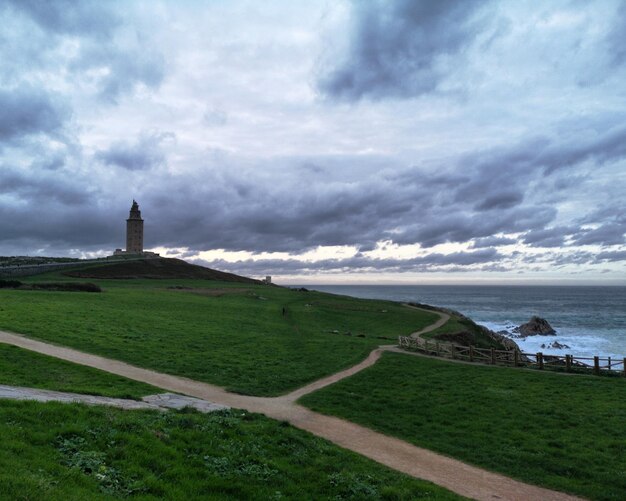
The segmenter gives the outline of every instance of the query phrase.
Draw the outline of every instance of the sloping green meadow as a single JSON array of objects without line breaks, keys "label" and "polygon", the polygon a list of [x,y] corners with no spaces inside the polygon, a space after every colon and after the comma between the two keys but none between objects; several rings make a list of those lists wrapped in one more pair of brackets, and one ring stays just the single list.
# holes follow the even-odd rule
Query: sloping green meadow
[{"label": "sloping green meadow", "polygon": [[626,379],[557,374],[508,368],[461,364],[429,358],[387,353],[375,365],[356,375],[302,398],[301,403],[319,412],[335,415],[467,462],[535,484],[600,500],[622,500],[626,498]]},{"label": "sloping green meadow", "polygon": [[164,392],[161,389],[142,383],[92,368],[75,364],[8,345],[0,344],[0,384],[35,388],[58,391],[121,398],[139,399],[143,396]]},{"label": "sloping green meadow", "polygon": [[[357,363],[379,344],[394,343],[397,335],[406,335],[437,320],[437,315],[407,308],[393,302],[363,300],[309,291],[305,292],[270,286],[246,285],[200,280],[95,280],[103,289],[102,293],[0,290],[0,328],[168,373],[220,385],[232,391],[258,395],[278,395]],[[41,276],[30,280],[60,280],[59,276]]]},{"label": "sloping green meadow", "polygon": [[206,415],[186,412],[126,411],[111,408],[49,403],[0,401],[0,500],[73,501],[118,499],[149,500],[224,500],[228,499],[367,500],[460,499],[444,489],[390,470],[380,465],[292,427],[259,415],[235,410],[223,411]]}]

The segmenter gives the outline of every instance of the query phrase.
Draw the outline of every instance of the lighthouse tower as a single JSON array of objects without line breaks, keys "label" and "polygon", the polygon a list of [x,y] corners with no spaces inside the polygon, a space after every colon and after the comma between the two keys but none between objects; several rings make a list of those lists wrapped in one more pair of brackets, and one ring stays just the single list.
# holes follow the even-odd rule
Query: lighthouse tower
[{"label": "lighthouse tower", "polygon": [[137,253],[143,253],[143,225],[144,221],[141,217],[141,212],[136,201],[134,200],[127,220],[126,249],[126,253],[132,254]]}]

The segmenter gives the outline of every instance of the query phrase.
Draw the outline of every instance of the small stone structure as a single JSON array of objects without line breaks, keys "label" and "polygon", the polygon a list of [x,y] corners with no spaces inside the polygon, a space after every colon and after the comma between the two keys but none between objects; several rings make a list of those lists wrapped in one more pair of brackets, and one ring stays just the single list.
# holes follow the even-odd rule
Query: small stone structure
[{"label": "small stone structure", "polygon": [[264,280],[262,281],[266,284],[271,284],[272,282],[272,277],[270,276],[266,276]]}]

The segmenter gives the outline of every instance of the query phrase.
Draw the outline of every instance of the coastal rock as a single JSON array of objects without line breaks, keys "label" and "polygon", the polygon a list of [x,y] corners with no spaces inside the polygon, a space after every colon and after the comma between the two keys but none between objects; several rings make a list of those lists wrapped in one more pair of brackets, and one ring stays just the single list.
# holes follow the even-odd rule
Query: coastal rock
[{"label": "coastal rock", "polygon": [[[465,321],[481,331],[485,335],[500,345],[504,350],[514,350],[521,352],[520,348],[512,338],[511,334],[506,331],[503,331],[498,333],[491,330],[484,326],[476,324],[475,322],[468,317],[457,311],[449,308],[437,307],[421,303],[411,302],[407,304],[423,309],[441,312],[457,317],[463,321]],[[467,344],[472,344],[475,339],[475,335],[468,332],[472,338],[471,340],[466,339]],[[463,337],[451,341],[462,345]],[[527,361],[526,357],[522,356],[520,360]],[[441,339],[440,335],[436,337]],[[460,336],[464,336],[463,332]]]},{"label": "coastal rock", "polygon": [[570,346],[564,343],[559,343],[560,342],[556,341],[553,342],[546,345],[545,343],[541,345],[541,348],[548,349],[570,349]]},{"label": "coastal rock", "polygon": [[554,335],[557,333],[548,322],[548,321],[542,318],[537,316],[533,316],[530,321],[526,323],[521,325],[512,331],[521,335],[522,337],[538,335]]}]

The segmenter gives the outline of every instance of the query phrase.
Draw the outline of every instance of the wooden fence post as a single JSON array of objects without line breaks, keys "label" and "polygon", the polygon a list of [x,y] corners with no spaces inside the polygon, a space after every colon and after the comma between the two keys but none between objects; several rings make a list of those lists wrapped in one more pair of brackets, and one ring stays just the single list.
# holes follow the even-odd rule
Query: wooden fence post
[{"label": "wooden fence post", "polygon": [[608,370],[611,370],[611,358],[609,355],[608,360]]},{"label": "wooden fence post", "polygon": [[540,352],[539,351],[536,355],[537,365],[538,363],[538,368],[541,370],[543,370],[544,366],[543,359],[543,354]]},{"label": "wooden fence post", "polygon": [[572,356],[570,355],[566,355],[566,371],[569,372],[571,371],[572,360]]},{"label": "wooden fence post", "polygon": [[514,365],[516,368],[519,364],[519,352],[516,348],[514,351]]},{"label": "wooden fence post", "polygon": [[595,375],[599,375],[600,373],[599,358],[598,356],[594,356],[594,373]]},{"label": "wooden fence post", "polygon": [[491,347],[491,364],[494,365],[496,364],[496,360],[495,349],[494,347]]},{"label": "wooden fence post", "polygon": [[626,356],[623,360],[623,370],[625,377],[626,375]]},{"label": "wooden fence post", "polygon": [[[474,350],[473,345],[470,345],[469,348],[469,361],[472,362],[474,361]],[[625,359],[625,366],[624,371],[626,376],[626,357]]]},{"label": "wooden fence post", "polygon": [[440,346],[439,342],[436,342],[436,356],[440,356]]}]

